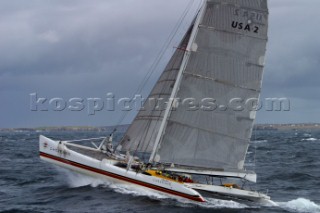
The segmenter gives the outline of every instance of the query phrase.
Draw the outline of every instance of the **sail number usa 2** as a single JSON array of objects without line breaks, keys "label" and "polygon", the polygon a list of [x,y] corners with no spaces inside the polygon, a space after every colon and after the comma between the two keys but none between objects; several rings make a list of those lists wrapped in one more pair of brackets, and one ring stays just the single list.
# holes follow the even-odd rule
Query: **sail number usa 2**
[{"label": "sail number usa 2", "polygon": [[250,24],[246,24],[241,22],[235,21],[233,21],[231,25],[232,27],[232,28],[246,31],[255,33],[259,33],[259,27],[257,26],[251,26]]},{"label": "sail number usa 2", "polygon": [[237,17],[237,19],[243,19],[248,20],[244,22],[238,21],[232,21],[231,26],[232,28],[249,32],[258,33],[259,33],[259,26],[251,24],[254,23],[258,23],[262,24],[264,22],[264,18],[263,14],[255,11],[251,11],[244,9],[235,8],[233,11],[233,15]]}]

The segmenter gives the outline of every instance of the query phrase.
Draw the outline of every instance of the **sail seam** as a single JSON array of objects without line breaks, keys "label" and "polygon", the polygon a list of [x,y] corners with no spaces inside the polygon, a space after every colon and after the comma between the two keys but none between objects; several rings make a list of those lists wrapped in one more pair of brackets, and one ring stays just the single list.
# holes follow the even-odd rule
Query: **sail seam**
[{"label": "sail seam", "polygon": [[196,129],[207,132],[218,135],[223,136],[225,137],[234,139],[244,141],[242,142],[246,142],[250,140],[249,139],[245,139],[239,138],[225,134],[210,130],[201,128],[186,124],[170,119],[170,122],[175,123],[179,125],[184,126],[190,128]]},{"label": "sail seam", "polygon": [[185,75],[187,75],[197,78],[206,80],[210,80],[218,83],[228,85],[234,87],[243,89],[252,91],[256,92],[260,92],[260,88],[259,90],[246,87],[245,87],[238,85],[232,83],[227,81],[223,81],[215,78],[212,78],[200,75],[194,74],[195,73],[184,72]]}]

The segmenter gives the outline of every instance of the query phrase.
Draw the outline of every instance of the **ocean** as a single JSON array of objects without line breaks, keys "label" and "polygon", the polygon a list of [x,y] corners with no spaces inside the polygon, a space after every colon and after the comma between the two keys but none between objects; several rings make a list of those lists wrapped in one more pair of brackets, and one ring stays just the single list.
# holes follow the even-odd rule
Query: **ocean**
[{"label": "ocean", "polygon": [[76,174],[41,161],[38,152],[38,138],[40,133],[49,137],[62,139],[87,138],[105,136],[104,132],[45,132],[41,133],[31,132],[0,132],[0,213],[25,212],[29,213],[38,212],[68,212],[73,213],[94,212],[209,212],[230,213],[234,212],[245,213],[257,212],[261,213],[270,212],[308,212],[312,213],[320,212],[320,162],[319,158],[320,148],[320,131],[270,131],[265,130],[254,132],[251,145],[248,152],[246,167],[255,170],[258,176],[257,190],[267,193],[278,206],[274,207],[269,207],[257,205],[247,205],[232,201],[209,199],[207,203],[200,204],[187,201],[174,199],[146,190],[138,190],[128,187],[115,185],[96,179]]}]

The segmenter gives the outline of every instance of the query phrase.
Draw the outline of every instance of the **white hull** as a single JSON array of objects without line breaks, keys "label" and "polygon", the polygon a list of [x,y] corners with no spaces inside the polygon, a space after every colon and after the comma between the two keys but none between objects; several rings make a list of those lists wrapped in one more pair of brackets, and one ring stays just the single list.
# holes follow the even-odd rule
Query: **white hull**
[{"label": "white hull", "polygon": [[113,165],[114,161],[112,160],[105,159],[101,161],[78,153],[67,148],[63,143],[59,144],[60,143],[40,135],[40,142],[39,146],[41,159],[76,172],[106,180],[114,183],[127,184],[133,184],[137,186],[150,189],[171,196],[188,199],[199,202],[205,202],[204,198],[196,191],[180,183],[174,182],[151,176],[146,175],[122,168]]},{"label": "white hull", "polygon": [[91,176],[114,183],[121,184],[130,184],[150,190],[153,190],[170,196],[177,197],[199,202],[205,202],[205,200],[201,194],[205,191],[205,195],[216,195],[232,199],[232,198],[252,201],[262,203],[273,204],[269,197],[261,193],[226,187],[194,183],[181,183],[143,174],[130,169],[130,170],[113,165],[117,161],[108,159],[99,160],[79,153],[67,148],[67,146],[62,142],[52,140],[43,136],[40,136],[39,151],[40,149],[40,158],[43,160],[51,163],[86,175]]}]

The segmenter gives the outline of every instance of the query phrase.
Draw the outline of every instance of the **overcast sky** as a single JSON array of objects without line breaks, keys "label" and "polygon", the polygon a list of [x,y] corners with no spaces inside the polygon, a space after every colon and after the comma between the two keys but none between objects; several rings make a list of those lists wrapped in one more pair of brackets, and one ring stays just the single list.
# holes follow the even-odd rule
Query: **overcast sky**
[{"label": "overcast sky", "polygon": [[[30,94],[37,93],[38,98],[62,98],[67,101],[71,98],[100,98],[105,99],[108,92],[114,93],[117,98],[131,96],[147,72],[190,1],[184,0],[89,0],[1,0],[0,7],[0,128],[11,127],[23,127],[83,125],[98,126],[113,125],[119,121],[120,113],[103,110],[93,115],[88,115],[87,109],[80,111],[63,110],[58,112],[49,107],[47,111],[32,111]],[[263,87],[262,99],[270,97],[287,98],[292,102],[290,112],[269,112],[263,109],[258,112],[257,123],[320,122],[320,74],[319,70],[320,56],[320,31],[319,0],[269,0],[270,22],[269,41]],[[166,52],[158,68],[145,89],[145,94],[160,74],[161,70],[186,30],[199,5],[199,1],[195,0],[177,35]],[[124,119],[124,123],[130,123],[133,114]]]}]

